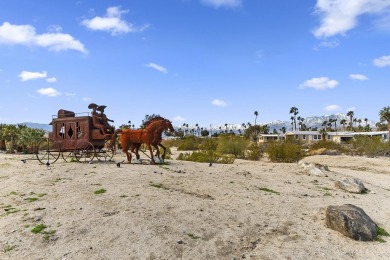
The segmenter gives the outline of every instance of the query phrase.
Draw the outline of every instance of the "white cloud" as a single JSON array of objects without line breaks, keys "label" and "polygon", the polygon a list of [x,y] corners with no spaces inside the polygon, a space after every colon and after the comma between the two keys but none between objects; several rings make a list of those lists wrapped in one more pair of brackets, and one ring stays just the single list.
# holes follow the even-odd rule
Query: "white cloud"
[{"label": "white cloud", "polygon": [[318,78],[313,78],[309,80],[307,80],[298,87],[301,88],[312,88],[321,90],[324,89],[328,89],[337,87],[339,84],[336,80],[332,80],[327,77],[320,77]]},{"label": "white cloud", "polygon": [[212,100],[211,104],[215,106],[224,107],[229,106],[227,105],[229,104],[224,101],[219,99],[216,99]]},{"label": "white cloud", "polygon": [[348,76],[352,79],[362,81],[368,80],[368,77],[364,75],[358,74],[351,74]]},{"label": "white cloud", "polygon": [[338,40],[336,39],[337,40],[327,41],[323,41],[319,43],[319,44],[314,47],[315,50],[318,50],[320,48],[335,48],[340,45]]},{"label": "white cloud", "polygon": [[86,102],[88,102],[92,100],[91,98],[87,97],[83,97],[83,101]]},{"label": "white cloud", "polygon": [[17,76],[22,79],[20,80],[22,81],[26,81],[38,79],[42,78],[46,78],[47,76],[47,72],[45,71],[39,72],[35,72],[23,71]]},{"label": "white cloud", "polygon": [[57,32],[57,33],[36,34],[35,28],[30,25],[13,25],[5,21],[0,27],[0,44],[17,45],[34,46],[45,47],[52,51],[76,50],[81,52],[86,53],[86,50],[81,42],[73,38],[71,35]]},{"label": "white cloud", "polygon": [[355,107],[351,107],[346,110],[347,112],[350,111],[355,111],[357,109]]},{"label": "white cloud", "polygon": [[122,10],[118,7],[111,7],[107,8],[105,16],[101,17],[97,16],[91,19],[84,19],[81,24],[91,30],[98,31],[108,31],[114,36],[127,33],[136,32],[142,32],[150,26],[148,24],[139,27],[135,27],[131,24],[122,19],[122,14],[128,13],[128,10]]},{"label": "white cloud", "polygon": [[168,73],[167,69],[157,64],[153,63],[150,63],[144,66],[149,67],[154,69],[163,73]]},{"label": "white cloud", "polygon": [[58,80],[54,77],[49,77],[51,78],[47,78],[46,81],[50,83],[53,83],[57,81]]},{"label": "white cloud", "polygon": [[42,88],[36,91],[41,95],[51,97],[55,97],[61,95],[61,93],[55,89],[50,87],[51,88]]},{"label": "white cloud", "polygon": [[375,59],[374,60],[373,62],[375,66],[379,67],[383,67],[390,66],[390,55],[388,56],[383,56],[379,58]]},{"label": "white cloud", "polygon": [[185,120],[186,119],[180,116],[177,116],[173,118],[173,121],[182,121],[180,122],[185,121]]},{"label": "white cloud", "polygon": [[76,94],[75,93],[65,92],[64,94],[67,96],[76,96]]},{"label": "white cloud", "polygon": [[216,8],[223,7],[237,7],[241,5],[242,1],[243,0],[201,0],[201,4],[202,3],[206,5],[212,6]]},{"label": "white cloud", "polygon": [[337,105],[330,105],[328,106],[327,106],[323,108],[324,110],[329,112],[334,111],[340,110],[341,107]]},{"label": "white cloud", "polygon": [[389,16],[388,12],[390,5],[390,0],[317,0],[316,9],[316,13],[321,16],[321,23],[319,27],[315,29],[313,33],[317,38],[334,36],[339,34],[343,35],[348,31],[356,27],[358,22],[358,17],[365,14],[376,14],[380,16]]}]

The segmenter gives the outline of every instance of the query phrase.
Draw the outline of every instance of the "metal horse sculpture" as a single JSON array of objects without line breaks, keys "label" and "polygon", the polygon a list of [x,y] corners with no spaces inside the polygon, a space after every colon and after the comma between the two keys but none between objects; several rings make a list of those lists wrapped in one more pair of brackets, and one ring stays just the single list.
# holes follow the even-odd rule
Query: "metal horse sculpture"
[{"label": "metal horse sculpture", "polygon": [[130,149],[135,153],[138,159],[139,157],[138,151],[142,143],[143,144],[146,144],[150,152],[150,158],[153,164],[155,164],[154,156],[153,155],[152,146],[157,148],[157,153],[159,156],[158,146],[163,147],[165,157],[165,147],[161,146],[162,136],[162,132],[167,129],[174,130],[171,124],[167,119],[160,117],[156,117],[144,123],[145,128],[136,130],[128,129],[123,130],[119,129],[115,131],[112,137],[112,140],[115,141],[116,136],[120,133],[120,140],[122,147],[122,151],[126,154],[128,162],[132,162],[131,161],[132,156],[128,149]]},{"label": "metal horse sculpture", "polygon": [[[154,138],[152,142],[151,140],[151,144],[156,150],[156,154],[155,154],[159,159],[163,159],[161,160],[164,161],[166,153],[166,147],[162,145],[162,133],[167,130],[168,130],[173,133],[174,129],[171,122],[169,120],[159,117],[158,117],[151,120],[150,123],[154,120],[161,122],[161,125],[156,129],[154,133]],[[139,159],[140,157],[139,152],[140,146],[143,144],[139,143],[133,143],[131,147],[131,152],[135,153],[136,154],[136,158]],[[161,157],[161,158],[160,158],[160,154],[159,147],[163,148],[163,153]]]}]

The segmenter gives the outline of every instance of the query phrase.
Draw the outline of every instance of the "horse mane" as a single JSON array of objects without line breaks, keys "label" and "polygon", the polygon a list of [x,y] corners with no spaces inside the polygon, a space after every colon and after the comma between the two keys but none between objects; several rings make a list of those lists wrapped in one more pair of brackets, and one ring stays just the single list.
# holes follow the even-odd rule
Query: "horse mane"
[{"label": "horse mane", "polygon": [[154,116],[156,117],[152,117],[143,123],[143,128],[145,128],[152,123],[159,120],[168,120],[160,116]]}]

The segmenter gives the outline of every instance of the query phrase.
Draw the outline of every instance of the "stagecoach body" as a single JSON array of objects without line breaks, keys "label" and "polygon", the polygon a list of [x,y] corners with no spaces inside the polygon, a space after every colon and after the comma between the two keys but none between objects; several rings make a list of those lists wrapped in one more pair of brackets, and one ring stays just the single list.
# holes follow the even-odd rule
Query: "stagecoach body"
[{"label": "stagecoach body", "polygon": [[50,124],[52,127],[52,132],[49,132],[48,139],[38,146],[37,157],[43,163],[54,163],[58,158],[60,154],[65,161],[69,161],[73,158],[80,162],[89,162],[96,158],[99,160],[110,160],[114,154],[114,148],[111,144],[111,134],[103,135],[100,130],[94,127],[92,118],[88,112],[75,114],[74,112],[61,109],[58,114],[53,116]]}]

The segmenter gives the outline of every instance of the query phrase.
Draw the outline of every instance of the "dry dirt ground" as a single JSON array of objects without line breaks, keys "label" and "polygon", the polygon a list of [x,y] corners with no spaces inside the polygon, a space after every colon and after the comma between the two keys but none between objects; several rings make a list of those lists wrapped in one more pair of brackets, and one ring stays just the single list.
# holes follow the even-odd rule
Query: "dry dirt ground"
[{"label": "dry dirt ground", "polygon": [[[296,163],[286,164],[272,163],[264,159],[257,162],[237,160],[231,165],[207,164],[169,160],[167,165],[148,165],[105,163],[95,162],[91,164],[67,163],[60,160],[48,167],[35,161],[20,162],[29,155],[0,154],[0,259],[390,259],[390,237],[382,237],[387,243],[355,241],[327,228],[324,222],[324,209],[330,205],[353,204],[361,208],[380,226],[390,232],[390,158],[375,158],[340,156],[308,156],[303,160],[329,166],[328,177],[307,176]],[[352,176],[361,179],[370,192],[366,194],[350,194],[336,188],[334,182],[347,176]],[[33,227],[47,227],[39,233],[33,233]],[[116,162],[125,160],[122,153],[115,157]],[[100,190],[106,191],[100,194],[94,194]]]}]

